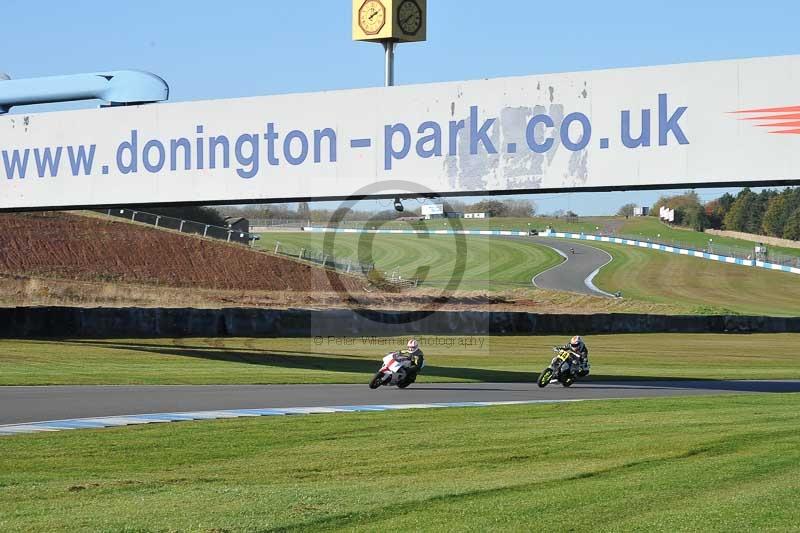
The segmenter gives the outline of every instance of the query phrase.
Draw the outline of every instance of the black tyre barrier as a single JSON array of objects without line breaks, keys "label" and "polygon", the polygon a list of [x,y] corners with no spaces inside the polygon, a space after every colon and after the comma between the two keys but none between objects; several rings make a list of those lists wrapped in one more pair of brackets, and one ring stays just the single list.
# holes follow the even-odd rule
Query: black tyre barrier
[{"label": "black tyre barrier", "polygon": [[518,312],[474,312],[442,311],[419,313],[419,319],[409,321],[409,314],[399,321],[395,312],[371,311],[367,313],[346,309],[327,310],[238,308],[214,309],[172,308],[84,308],[62,307],[19,307],[15,308],[0,308],[0,338],[130,338],[153,337],[273,337],[439,335],[515,335],[548,334],[674,333],[767,333],[800,332],[800,317],[728,316],[680,316],[625,314],[562,315]]}]

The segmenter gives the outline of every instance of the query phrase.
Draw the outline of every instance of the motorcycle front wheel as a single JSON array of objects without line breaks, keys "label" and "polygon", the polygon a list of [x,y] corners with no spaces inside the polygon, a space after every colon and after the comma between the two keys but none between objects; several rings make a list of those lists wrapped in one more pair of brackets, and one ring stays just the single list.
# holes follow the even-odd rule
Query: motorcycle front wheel
[{"label": "motorcycle front wheel", "polygon": [[382,383],[383,375],[381,372],[377,372],[374,376],[369,383],[369,388],[372,389],[377,389]]},{"label": "motorcycle front wheel", "polygon": [[546,387],[549,383],[552,378],[553,374],[552,368],[548,367],[541,373],[538,379],[537,383],[540,388]]}]

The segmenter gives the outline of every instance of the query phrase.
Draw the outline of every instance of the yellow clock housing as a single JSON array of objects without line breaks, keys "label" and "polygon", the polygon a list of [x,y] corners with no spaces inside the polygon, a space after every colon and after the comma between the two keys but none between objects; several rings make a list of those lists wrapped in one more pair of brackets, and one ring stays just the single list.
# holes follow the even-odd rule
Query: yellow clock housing
[{"label": "yellow clock housing", "polygon": [[352,31],[353,40],[377,42],[389,41],[400,42],[418,42],[426,40],[427,24],[427,0],[353,0]]}]

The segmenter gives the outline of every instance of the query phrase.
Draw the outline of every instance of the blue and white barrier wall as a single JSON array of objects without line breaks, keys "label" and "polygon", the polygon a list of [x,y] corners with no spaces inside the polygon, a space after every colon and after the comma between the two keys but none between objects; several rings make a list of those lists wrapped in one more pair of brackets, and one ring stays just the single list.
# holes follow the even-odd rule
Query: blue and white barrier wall
[{"label": "blue and white barrier wall", "polygon": [[[741,259],[727,256],[655,243],[615,237],[563,232],[543,232],[538,234],[539,237],[561,238],[619,244],[649,249],[737,265],[759,268],[796,274],[800,274],[800,268],[749,259]],[[311,227],[304,227],[303,231],[316,232],[359,233],[398,234],[464,235],[481,236],[529,236],[529,232],[521,231],[499,230],[434,230],[388,229],[346,229]]]},{"label": "blue and white barrier wall", "polygon": [[539,236],[612,243],[650,249],[726,263],[786,272],[800,275],[800,268],[749,259],[742,259],[700,251],[682,248],[656,243],[604,236],[558,232],[539,233]]}]

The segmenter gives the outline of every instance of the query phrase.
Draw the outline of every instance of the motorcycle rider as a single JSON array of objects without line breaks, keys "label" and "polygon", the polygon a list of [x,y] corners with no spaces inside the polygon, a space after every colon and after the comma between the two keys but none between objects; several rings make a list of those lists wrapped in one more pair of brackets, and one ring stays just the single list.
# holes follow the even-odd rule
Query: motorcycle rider
[{"label": "motorcycle rider", "polygon": [[408,340],[407,345],[407,350],[402,350],[399,352],[402,356],[406,356],[410,359],[411,363],[407,370],[412,373],[416,378],[416,376],[422,368],[424,364],[424,355],[422,351],[419,347],[419,342],[413,338]]},{"label": "motorcycle rider", "polygon": [[589,360],[588,362],[589,350],[581,336],[577,335],[571,338],[569,342],[561,348],[575,354],[571,359],[570,364],[575,368],[577,368],[577,373],[581,378],[589,374]]}]

